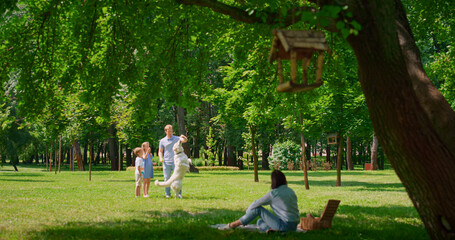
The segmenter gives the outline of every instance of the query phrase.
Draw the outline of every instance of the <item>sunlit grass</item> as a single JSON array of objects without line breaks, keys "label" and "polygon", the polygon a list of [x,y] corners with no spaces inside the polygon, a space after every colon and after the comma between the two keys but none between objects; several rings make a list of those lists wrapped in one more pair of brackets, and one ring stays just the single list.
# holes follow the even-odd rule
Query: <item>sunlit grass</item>
[{"label": "sunlit grass", "polygon": [[[270,236],[238,230],[232,231],[219,231],[208,227],[209,224],[225,223],[235,220],[241,216],[249,204],[266,193],[270,188],[270,171],[260,171],[259,182],[255,184],[252,171],[202,171],[198,174],[187,174],[184,180],[183,199],[164,199],[164,188],[150,186],[150,198],[134,198],[134,171],[113,172],[96,170],[92,172],[92,181],[88,181],[88,172],[70,172],[65,167],[61,173],[47,172],[42,168],[19,166],[19,172],[12,172],[12,167],[5,166],[0,169],[0,239],[129,239],[251,239],[282,238],[281,235]],[[284,237],[292,239],[429,239],[421,221],[402,185],[393,170],[342,172],[342,187],[335,187],[336,171],[309,172],[310,191],[304,190],[303,173],[299,171],[285,171],[289,185],[298,194],[300,215],[305,216],[308,212],[319,216],[328,199],[340,199],[341,203],[331,229],[304,233],[289,233]],[[155,178],[162,180],[162,171],[155,171]]]}]

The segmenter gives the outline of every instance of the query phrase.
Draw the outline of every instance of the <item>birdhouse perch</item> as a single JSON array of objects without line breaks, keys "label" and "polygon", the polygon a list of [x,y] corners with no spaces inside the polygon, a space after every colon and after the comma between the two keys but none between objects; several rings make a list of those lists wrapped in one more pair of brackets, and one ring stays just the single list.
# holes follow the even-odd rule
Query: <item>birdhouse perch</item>
[{"label": "birdhouse perch", "polygon": [[[276,60],[278,61],[278,68],[279,84],[277,87],[277,91],[282,92],[292,92],[309,91],[322,85],[323,52],[329,49],[325,39],[324,33],[320,32],[308,31],[282,30],[275,30],[273,31],[274,37],[269,57],[269,62],[272,63]],[[316,79],[314,83],[310,84],[308,82],[308,68],[315,52],[318,53],[316,64]],[[282,60],[290,60],[291,74],[290,81],[284,82]],[[302,60],[302,66],[303,70],[302,83],[297,83],[297,61]]]}]

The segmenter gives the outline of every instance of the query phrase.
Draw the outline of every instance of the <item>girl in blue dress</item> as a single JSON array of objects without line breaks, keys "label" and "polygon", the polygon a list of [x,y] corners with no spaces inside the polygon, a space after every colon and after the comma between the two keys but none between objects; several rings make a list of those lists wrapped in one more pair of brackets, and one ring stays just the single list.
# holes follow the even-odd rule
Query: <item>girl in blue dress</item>
[{"label": "girl in blue dress", "polygon": [[143,181],[143,185],[144,197],[149,197],[148,192],[150,184],[151,178],[154,178],[153,166],[153,162],[152,161],[153,155],[150,148],[149,142],[143,142],[142,147],[143,151],[146,152],[146,157],[144,160],[144,168]]}]

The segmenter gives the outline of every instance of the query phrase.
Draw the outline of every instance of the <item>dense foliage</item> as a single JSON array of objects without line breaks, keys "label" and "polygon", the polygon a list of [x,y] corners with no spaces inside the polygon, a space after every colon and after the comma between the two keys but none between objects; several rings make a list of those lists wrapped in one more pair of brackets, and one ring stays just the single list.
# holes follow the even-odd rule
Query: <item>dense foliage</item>
[{"label": "dense foliage", "polygon": [[[204,8],[182,5],[174,1],[65,1],[24,0],[3,2],[0,7],[2,18],[0,25],[0,63],[1,105],[0,152],[2,163],[7,158],[14,162],[21,160],[29,162],[50,151],[51,145],[55,150],[60,138],[66,152],[77,140],[85,150],[93,142],[95,154],[105,151],[107,139],[113,139],[129,149],[138,146],[144,141],[149,141],[156,152],[158,140],[164,136],[163,126],[172,123],[177,134],[189,135],[191,156],[209,158],[209,164],[236,165],[244,152],[251,153],[252,142],[266,158],[273,144],[289,140],[300,146],[300,133],[304,132],[309,150],[314,155],[329,151],[325,139],[327,133],[338,132],[353,139],[354,151],[359,163],[366,161],[373,131],[357,75],[355,57],[343,38],[362,28],[355,22],[337,22],[341,34],[325,33],[332,53],[326,53],[324,65],[323,86],[311,92],[299,94],[277,93],[275,89],[278,81],[276,65],[267,63],[273,28],[285,27],[289,21],[304,20],[291,25],[291,29],[315,29],[314,24],[327,24],[329,19],[340,15],[349,16],[349,10],[336,7],[320,9],[319,13],[311,13],[304,10],[289,11],[297,6],[315,6],[305,1],[273,1],[267,4],[262,1],[235,2],[257,18],[269,22],[265,13],[280,9],[281,14],[273,24],[244,24]],[[441,1],[436,8],[428,8],[429,1],[403,1],[408,8],[409,18],[416,33],[416,39],[424,54],[425,66],[437,87],[443,92],[450,103],[455,106],[454,80],[453,13]],[[185,108],[185,133],[179,133],[177,125],[177,107]],[[312,62],[309,78],[314,78],[314,67]],[[115,129],[114,136],[108,133],[109,126]],[[289,65],[285,65],[285,78],[289,73]],[[266,169],[267,161],[265,157],[263,165]]]}]

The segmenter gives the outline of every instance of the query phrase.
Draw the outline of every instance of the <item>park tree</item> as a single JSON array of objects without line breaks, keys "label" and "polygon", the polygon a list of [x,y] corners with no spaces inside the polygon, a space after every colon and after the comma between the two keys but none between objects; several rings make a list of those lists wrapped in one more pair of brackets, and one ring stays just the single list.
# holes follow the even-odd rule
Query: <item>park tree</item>
[{"label": "park tree", "polygon": [[[323,12],[329,9],[337,9],[338,13],[334,16],[332,24],[320,14],[319,23],[331,31],[340,31],[347,39],[355,54],[358,64],[358,74],[373,125],[379,141],[419,213],[430,236],[435,239],[447,239],[455,233],[455,209],[452,204],[455,200],[454,187],[455,173],[455,128],[453,124],[455,113],[447,101],[431,82],[423,67],[419,51],[406,15],[406,11],[401,1],[339,1],[326,0],[322,1],[313,1],[315,11]],[[267,9],[258,4],[241,2],[228,3],[214,0],[177,0],[180,4],[201,6],[250,24],[274,24],[281,21],[285,25],[290,25],[302,19],[298,17],[278,18],[281,7],[279,3],[269,4]],[[450,10],[450,1],[419,1],[444,11]],[[358,23],[363,27],[357,34],[348,34],[356,31]],[[303,14],[303,20],[312,20]],[[302,9],[295,5],[294,10]]]}]

